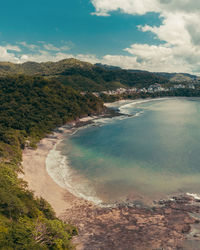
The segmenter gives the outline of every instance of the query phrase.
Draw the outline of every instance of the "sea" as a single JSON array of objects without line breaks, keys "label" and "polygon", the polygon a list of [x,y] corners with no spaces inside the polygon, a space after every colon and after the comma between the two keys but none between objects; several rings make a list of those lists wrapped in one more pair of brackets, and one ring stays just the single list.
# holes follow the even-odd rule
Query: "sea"
[{"label": "sea", "polygon": [[115,117],[95,119],[92,124],[73,130],[73,133],[65,135],[63,140],[54,147],[49,153],[46,159],[46,167],[49,174],[60,186],[65,188],[75,195],[100,205],[109,205],[130,202],[147,205],[152,204],[155,200],[166,199],[178,194],[190,193],[191,194],[200,194],[200,98],[160,98],[156,99],[132,100],[119,101],[108,105],[111,108],[116,110],[123,115]]}]

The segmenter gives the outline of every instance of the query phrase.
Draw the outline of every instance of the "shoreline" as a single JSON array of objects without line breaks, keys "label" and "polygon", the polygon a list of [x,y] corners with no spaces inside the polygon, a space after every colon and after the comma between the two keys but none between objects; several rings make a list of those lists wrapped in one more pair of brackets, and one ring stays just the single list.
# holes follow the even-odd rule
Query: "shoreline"
[{"label": "shoreline", "polygon": [[[89,201],[77,197],[65,189],[59,186],[49,175],[46,168],[46,159],[48,154],[56,145],[62,141],[67,132],[70,134],[73,130],[85,125],[91,124],[93,119],[97,119],[96,115],[95,117],[86,117],[74,122],[70,124],[72,128],[61,127],[38,143],[38,148],[35,150],[27,148],[23,151],[23,159],[22,164],[24,173],[23,178],[28,184],[28,188],[34,192],[35,196],[43,198],[49,202],[53,208],[57,216],[64,221],[76,225],[79,231],[79,235],[72,239],[78,250],[85,249],[153,249],[163,247],[169,247],[166,249],[176,249],[175,247],[180,247],[187,237],[188,233],[192,231],[192,225],[197,223],[197,219],[194,220],[188,213],[200,213],[199,200],[196,200],[195,197],[184,196],[170,200],[163,201],[151,208],[147,208],[125,205],[119,205],[115,207],[101,207]],[[200,236],[193,236],[200,241]]]},{"label": "shoreline", "polygon": [[[58,217],[62,216],[62,213],[66,210],[64,209],[72,208],[75,204],[80,203],[80,204],[89,202],[81,198],[76,196],[66,189],[57,184],[54,180],[48,173],[46,166],[46,160],[48,155],[64,138],[68,133],[69,135],[75,131],[80,127],[85,126],[91,124],[94,119],[97,119],[97,116],[88,116],[58,128],[52,133],[48,135],[40,141],[37,145],[37,149],[26,148],[23,150],[22,159],[23,173],[19,176],[28,183],[28,188],[34,192],[35,197],[42,197],[50,203]],[[66,128],[66,125],[72,126],[70,128]]]},{"label": "shoreline", "polygon": [[49,174],[46,167],[46,160],[49,153],[63,140],[66,135],[70,135],[76,133],[79,129],[92,124],[96,124],[92,121],[103,118],[109,118],[121,116],[122,115],[114,110],[110,109],[108,110],[110,111],[103,114],[84,117],[69,123],[57,128],[50,134],[49,134],[38,143],[36,149],[28,148],[28,147],[23,150],[22,157],[22,167],[23,173],[18,176],[28,183],[28,189],[34,192],[35,197],[41,197],[48,201],[51,205],[55,212],[58,217],[62,217],[62,213],[68,208],[72,208],[78,204],[85,204],[91,206],[98,206],[98,205],[81,197],[76,196],[69,191],[65,188],[60,186]]},{"label": "shoreline", "polygon": [[[49,175],[46,170],[46,158],[48,154],[53,147],[62,140],[62,133],[54,132],[53,134],[41,140],[35,150],[27,148],[23,151],[23,158],[22,163],[23,169],[24,175],[23,173],[23,178],[28,184],[28,188],[33,191],[36,197],[41,197],[45,199],[50,203],[58,217],[63,212],[64,208],[68,206],[73,198],[71,194],[66,190],[55,183],[54,181]],[[69,201],[66,203],[65,197],[67,197]]]}]

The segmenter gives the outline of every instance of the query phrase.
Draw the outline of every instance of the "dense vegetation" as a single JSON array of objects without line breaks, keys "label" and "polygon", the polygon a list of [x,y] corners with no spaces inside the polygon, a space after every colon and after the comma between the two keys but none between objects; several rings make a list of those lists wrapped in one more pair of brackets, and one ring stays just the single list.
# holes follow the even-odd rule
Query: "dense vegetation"
[{"label": "dense vegetation", "polygon": [[[101,93],[101,101],[89,92],[115,89],[121,87],[146,87],[156,82],[159,83],[169,84],[169,76],[162,75],[158,75],[144,71],[129,71],[114,67],[103,67],[99,65],[94,65],[73,59],[68,59],[56,63],[50,62],[41,64],[32,62],[22,64],[0,63],[0,173],[0,249],[72,249],[73,247],[70,242],[71,237],[77,233],[76,229],[72,226],[68,225],[57,219],[50,205],[44,199],[35,199],[33,193],[27,189],[27,184],[22,180],[17,177],[22,170],[21,165],[22,151],[26,145],[36,147],[37,142],[56,127],[83,116],[97,113],[101,113],[104,109],[102,101],[112,101],[125,98],[142,98],[164,96],[200,96],[200,90],[185,89],[181,89],[173,91],[156,93],[136,93],[114,96],[109,96]],[[87,94],[82,95],[75,90],[84,91]],[[15,75],[20,73],[25,75]]]},{"label": "dense vegetation", "polygon": [[58,80],[67,86],[71,86],[77,90],[84,91],[99,91],[110,90],[122,87],[134,87],[143,88],[155,83],[166,84],[170,82],[185,82],[198,81],[199,78],[197,76],[183,73],[179,74],[175,73],[151,73],[147,71],[133,70],[124,70],[118,67],[111,66],[98,64],[94,65],[86,62],[84,62],[71,58],[72,59],[67,59],[56,62],[46,62],[44,63],[28,62],[21,64],[15,64],[7,62],[0,62],[0,76],[14,75],[16,74],[33,75],[42,76],[48,79]]},{"label": "dense vegetation", "polygon": [[17,177],[21,170],[21,164],[22,150],[28,142],[33,147],[44,136],[58,126],[82,116],[103,111],[103,103],[91,94],[83,96],[74,90],[59,83],[45,80],[41,77],[15,76],[0,78],[0,249],[71,249],[73,248],[70,242],[71,237],[77,233],[76,229],[72,226],[68,225],[57,219],[51,207],[45,200],[34,198],[33,193],[28,190],[25,182]]},{"label": "dense vegetation", "polygon": [[0,63],[0,75],[11,75],[15,74],[38,75],[45,77],[46,79],[50,79],[57,80],[63,83],[64,85],[69,86],[81,91],[99,91],[115,89],[122,87],[145,87],[150,85],[156,82],[159,83],[167,83],[168,79],[162,76],[158,76],[152,73],[145,71],[134,71],[122,70],[121,68],[109,67],[103,67],[84,62],[74,59],[68,59],[57,62],[49,62],[43,63],[29,62],[22,64]]},{"label": "dense vegetation", "polygon": [[74,87],[83,91],[96,91],[109,90],[118,88],[123,87],[146,87],[157,82],[158,83],[165,83],[169,82],[165,78],[157,76],[151,73],[147,72],[131,72],[126,70],[118,69],[110,70],[104,69],[100,67],[95,66],[92,68],[75,68],[77,69],[71,68],[65,70],[59,78],[64,84]]}]

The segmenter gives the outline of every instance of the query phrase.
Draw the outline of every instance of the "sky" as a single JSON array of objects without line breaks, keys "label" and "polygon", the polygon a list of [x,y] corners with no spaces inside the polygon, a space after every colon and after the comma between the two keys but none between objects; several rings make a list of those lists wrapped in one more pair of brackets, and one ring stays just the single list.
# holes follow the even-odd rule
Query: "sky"
[{"label": "sky", "polygon": [[200,74],[200,31],[199,27],[200,19],[200,1],[194,0],[70,0],[18,0],[8,0],[1,3],[0,27],[0,61],[8,61],[16,63],[23,63],[27,61],[45,62],[48,61],[57,61],[72,57],[77,59],[94,63],[99,63],[117,66],[127,69],[135,69],[146,70],[154,72],[185,72],[189,73]]}]

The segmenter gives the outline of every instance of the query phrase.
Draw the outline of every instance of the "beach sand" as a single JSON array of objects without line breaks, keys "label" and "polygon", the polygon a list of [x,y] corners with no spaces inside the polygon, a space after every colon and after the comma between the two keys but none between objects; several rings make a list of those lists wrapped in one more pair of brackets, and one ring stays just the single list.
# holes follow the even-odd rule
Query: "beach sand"
[{"label": "beach sand", "polygon": [[48,201],[55,211],[57,216],[66,222],[74,224],[79,229],[79,235],[74,238],[73,242],[78,250],[85,249],[89,250],[100,249],[143,249],[176,249],[181,246],[182,242],[186,239],[187,233],[189,233],[194,220],[189,216],[188,212],[200,212],[200,208],[193,206],[187,204],[194,203],[194,199],[190,197],[183,197],[179,200],[167,201],[161,206],[154,209],[148,209],[131,206],[118,206],[114,208],[102,208],[81,198],[76,197],[66,190],[57,185],[54,181],[48,174],[46,170],[46,158],[49,152],[58,142],[62,140],[65,133],[70,131],[61,127],[62,132],[55,132],[47,137],[40,141],[36,150],[26,148],[23,153],[23,169],[24,173],[22,177],[28,184],[28,188],[34,192],[35,196],[42,197]]},{"label": "beach sand", "polygon": [[[26,148],[23,153],[23,160],[22,162],[24,174],[23,179],[28,182],[29,189],[33,191],[37,197],[43,197],[51,204],[55,211],[57,215],[60,215],[65,207],[69,204],[72,198],[70,194],[65,190],[58,186],[51,178],[46,171],[45,160],[49,152],[54,146],[57,141],[61,139],[61,134],[54,133],[54,135],[44,139],[39,143],[37,149],[35,150],[30,149]],[[67,200],[63,197],[69,196]]]},{"label": "beach sand", "polygon": [[[28,183],[28,188],[33,191],[36,197],[42,197],[48,201],[51,205],[56,213],[57,217],[61,217],[63,212],[67,209],[71,209],[78,204],[83,204],[88,203],[84,199],[76,197],[68,191],[57,184],[49,175],[46,170],[46,158],[49,152],[53,149],[55,145],[62,141],[64,135],[72,131],[69,129],[60,128],[59,132],[55,132],[40,141],[41,142],[37,145],[37,149],[26,148],[23,152],[23,156],[22,163],[24,173],[21,177]],[[91,118],[83,118],[83,122],[91,120]]]}]

